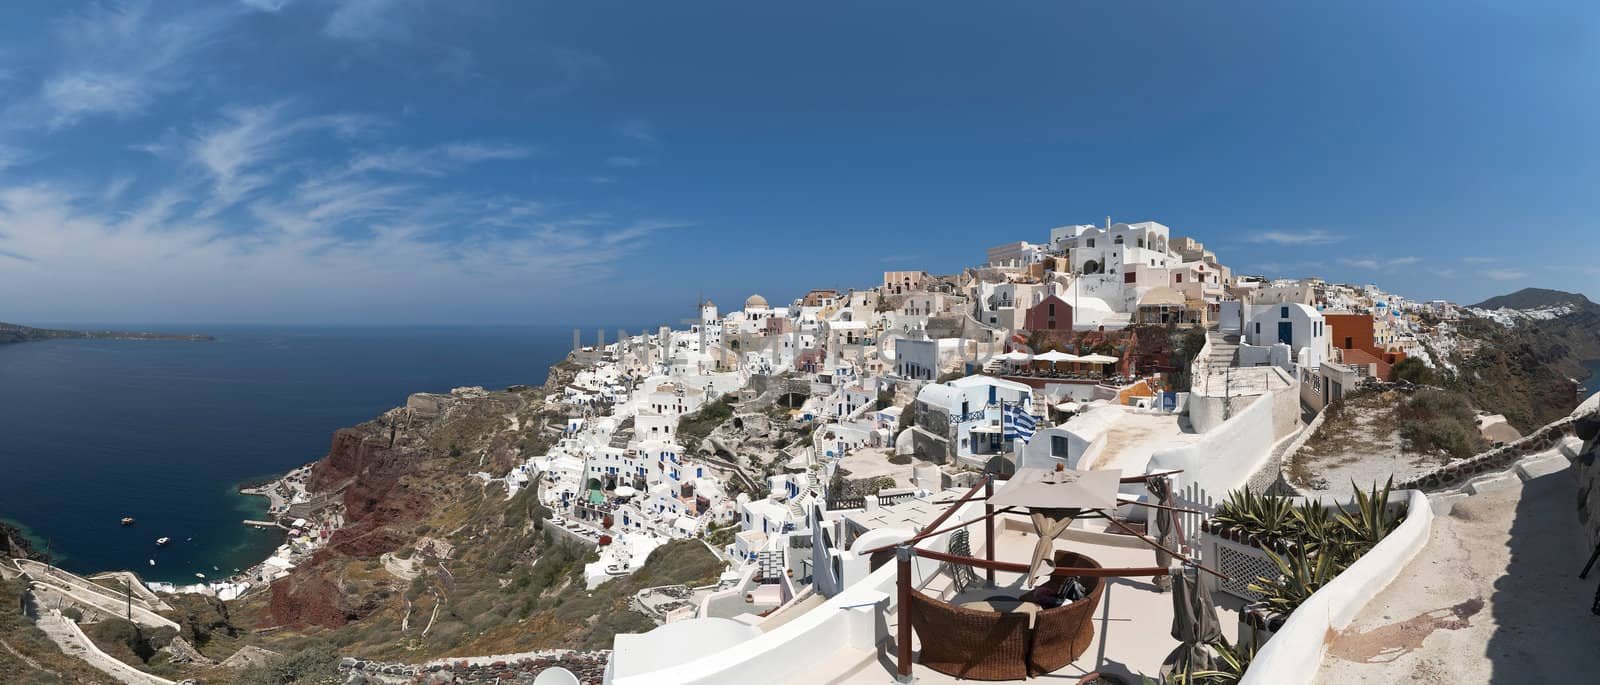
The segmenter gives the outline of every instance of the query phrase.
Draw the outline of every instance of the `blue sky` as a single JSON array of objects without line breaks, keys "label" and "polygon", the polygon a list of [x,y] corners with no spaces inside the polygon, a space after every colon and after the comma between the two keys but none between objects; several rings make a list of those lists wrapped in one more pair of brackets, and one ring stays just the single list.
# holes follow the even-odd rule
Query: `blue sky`
[{"label": "blue sky", "polygon": [[1591,3],[1078,3],[446,2],[399,0],[217,0],[210,2],[9,3],[0,22],[0,321],[638,324],[686,317],[698,292],[734,304],[753,291],[784,301],[811,287],[872,286],[884,269],[954,270],[982,261],[985,247],[1014,239],[1043,240],[1054,224],[1154,219],[1203,241],[1238,271],[1375,283],[1409,296],[1471,301],[1531,284],[1600,294],[1600,126],[1600,10]]}]

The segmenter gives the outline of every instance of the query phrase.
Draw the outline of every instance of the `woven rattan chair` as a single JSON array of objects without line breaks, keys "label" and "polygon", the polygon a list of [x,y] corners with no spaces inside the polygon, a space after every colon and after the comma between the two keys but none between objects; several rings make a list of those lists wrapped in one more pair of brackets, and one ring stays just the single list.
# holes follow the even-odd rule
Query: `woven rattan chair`
[{"label": "woven rattan chair", "polygon": [[[1042,675],[1056,671],[1073,662],[1089,648],[1094,637],[1093,616],[1101,602],[1104,589],[1103,578],[1080,578],[1087,594],[1081,599],[1059,607],[1039,610],[1031,634],[1028,664],[1030,675]],[[1091,558],[1070,551],[1058,550],[1054,558],[1055,568],[1100,568],[1100,564]],[[1061,577],[1054,577],[1035,591],[1041,595],[1046,592],[1058,593],[1065,579]]]},{"label": "woven rattan chair", "polygon": [[993,612],[959,607],[933,598],[919,591],[911,590],[911,617],[914,629],[921,642],[920,663],[935,671],[960,678],[980,680],[1014,680],[1026,678],[1029,672],[1027,654],[1030,639],[1028,626],[1029,618],[1026,614]]}]

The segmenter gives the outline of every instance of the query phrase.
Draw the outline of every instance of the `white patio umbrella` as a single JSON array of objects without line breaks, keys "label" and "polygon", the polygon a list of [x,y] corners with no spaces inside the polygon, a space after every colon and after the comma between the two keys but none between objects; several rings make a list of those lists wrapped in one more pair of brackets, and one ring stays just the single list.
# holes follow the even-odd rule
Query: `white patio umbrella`
[{"label": "white patio umbrella", "polygon": [[1033,358],[1029,353],[1018,351],[1014,351],[1000,355],[1000,358],[1006,361],[1013,362],[1025,362]]},{"label": "white patio umbrella", "polygon": [[614,494],[619,497],[626,498],[632,497],[638,494],[638,491],[634,488],[630,486],[621,486],[614,489]]},{"label": "white patio umbrella", "polygon": [[1102,365],[1116,363],[1120,361],[1118,358],[1106,355],[1098,354],[1091,354],[1082,357],[1080,360],[1086,363]]},{"label": "white patio umbrella", "polygon": [[1054,364],[1055,363],[1067,361],[1077,361],[1079,358],[1074,355],[1052,350],[1034,356],[1033,360],[1046,362]]}]

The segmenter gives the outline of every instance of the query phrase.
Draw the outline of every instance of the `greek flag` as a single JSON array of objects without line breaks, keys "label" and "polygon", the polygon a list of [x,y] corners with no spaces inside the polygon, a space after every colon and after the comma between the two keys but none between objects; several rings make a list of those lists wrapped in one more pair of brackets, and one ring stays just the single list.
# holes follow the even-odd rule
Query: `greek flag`
[{"label": "greek flag", "polygon": [[1004,427],[1003,434],[1005,439],[1015,439],[1027,443],[1036,430],[1036,419],[1024,409],[1021,403],[1012,404],[1006,403],[1002,406]]}]

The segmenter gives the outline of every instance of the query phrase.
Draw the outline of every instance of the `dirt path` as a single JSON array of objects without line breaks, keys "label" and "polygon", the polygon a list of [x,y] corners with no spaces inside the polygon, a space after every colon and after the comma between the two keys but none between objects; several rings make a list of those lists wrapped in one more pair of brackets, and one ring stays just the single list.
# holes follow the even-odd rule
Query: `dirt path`
[{"label": "dirt path", "polygon": [[53,611],[42,613],[36,625],[66,654],[80,659],[89,665],[126,685],[176,685],[173,681],[142,672],[103,652],[89,640],[76,623]]},{"label": "dirt path", "polygon": [[1523,487],[1476,495],[1457,504],[1451,514],[1435,520],[1429,544],[1347,629],[1333,638],[1319,675],[1320,683],[1531,683],[1594,682],[1600,666],[1600,621],[1588,612],[1596,580],[1580,581],[1575,578],[1585,559],[1578,540],[1573,477],[1569,469],[1526,482]]}]

